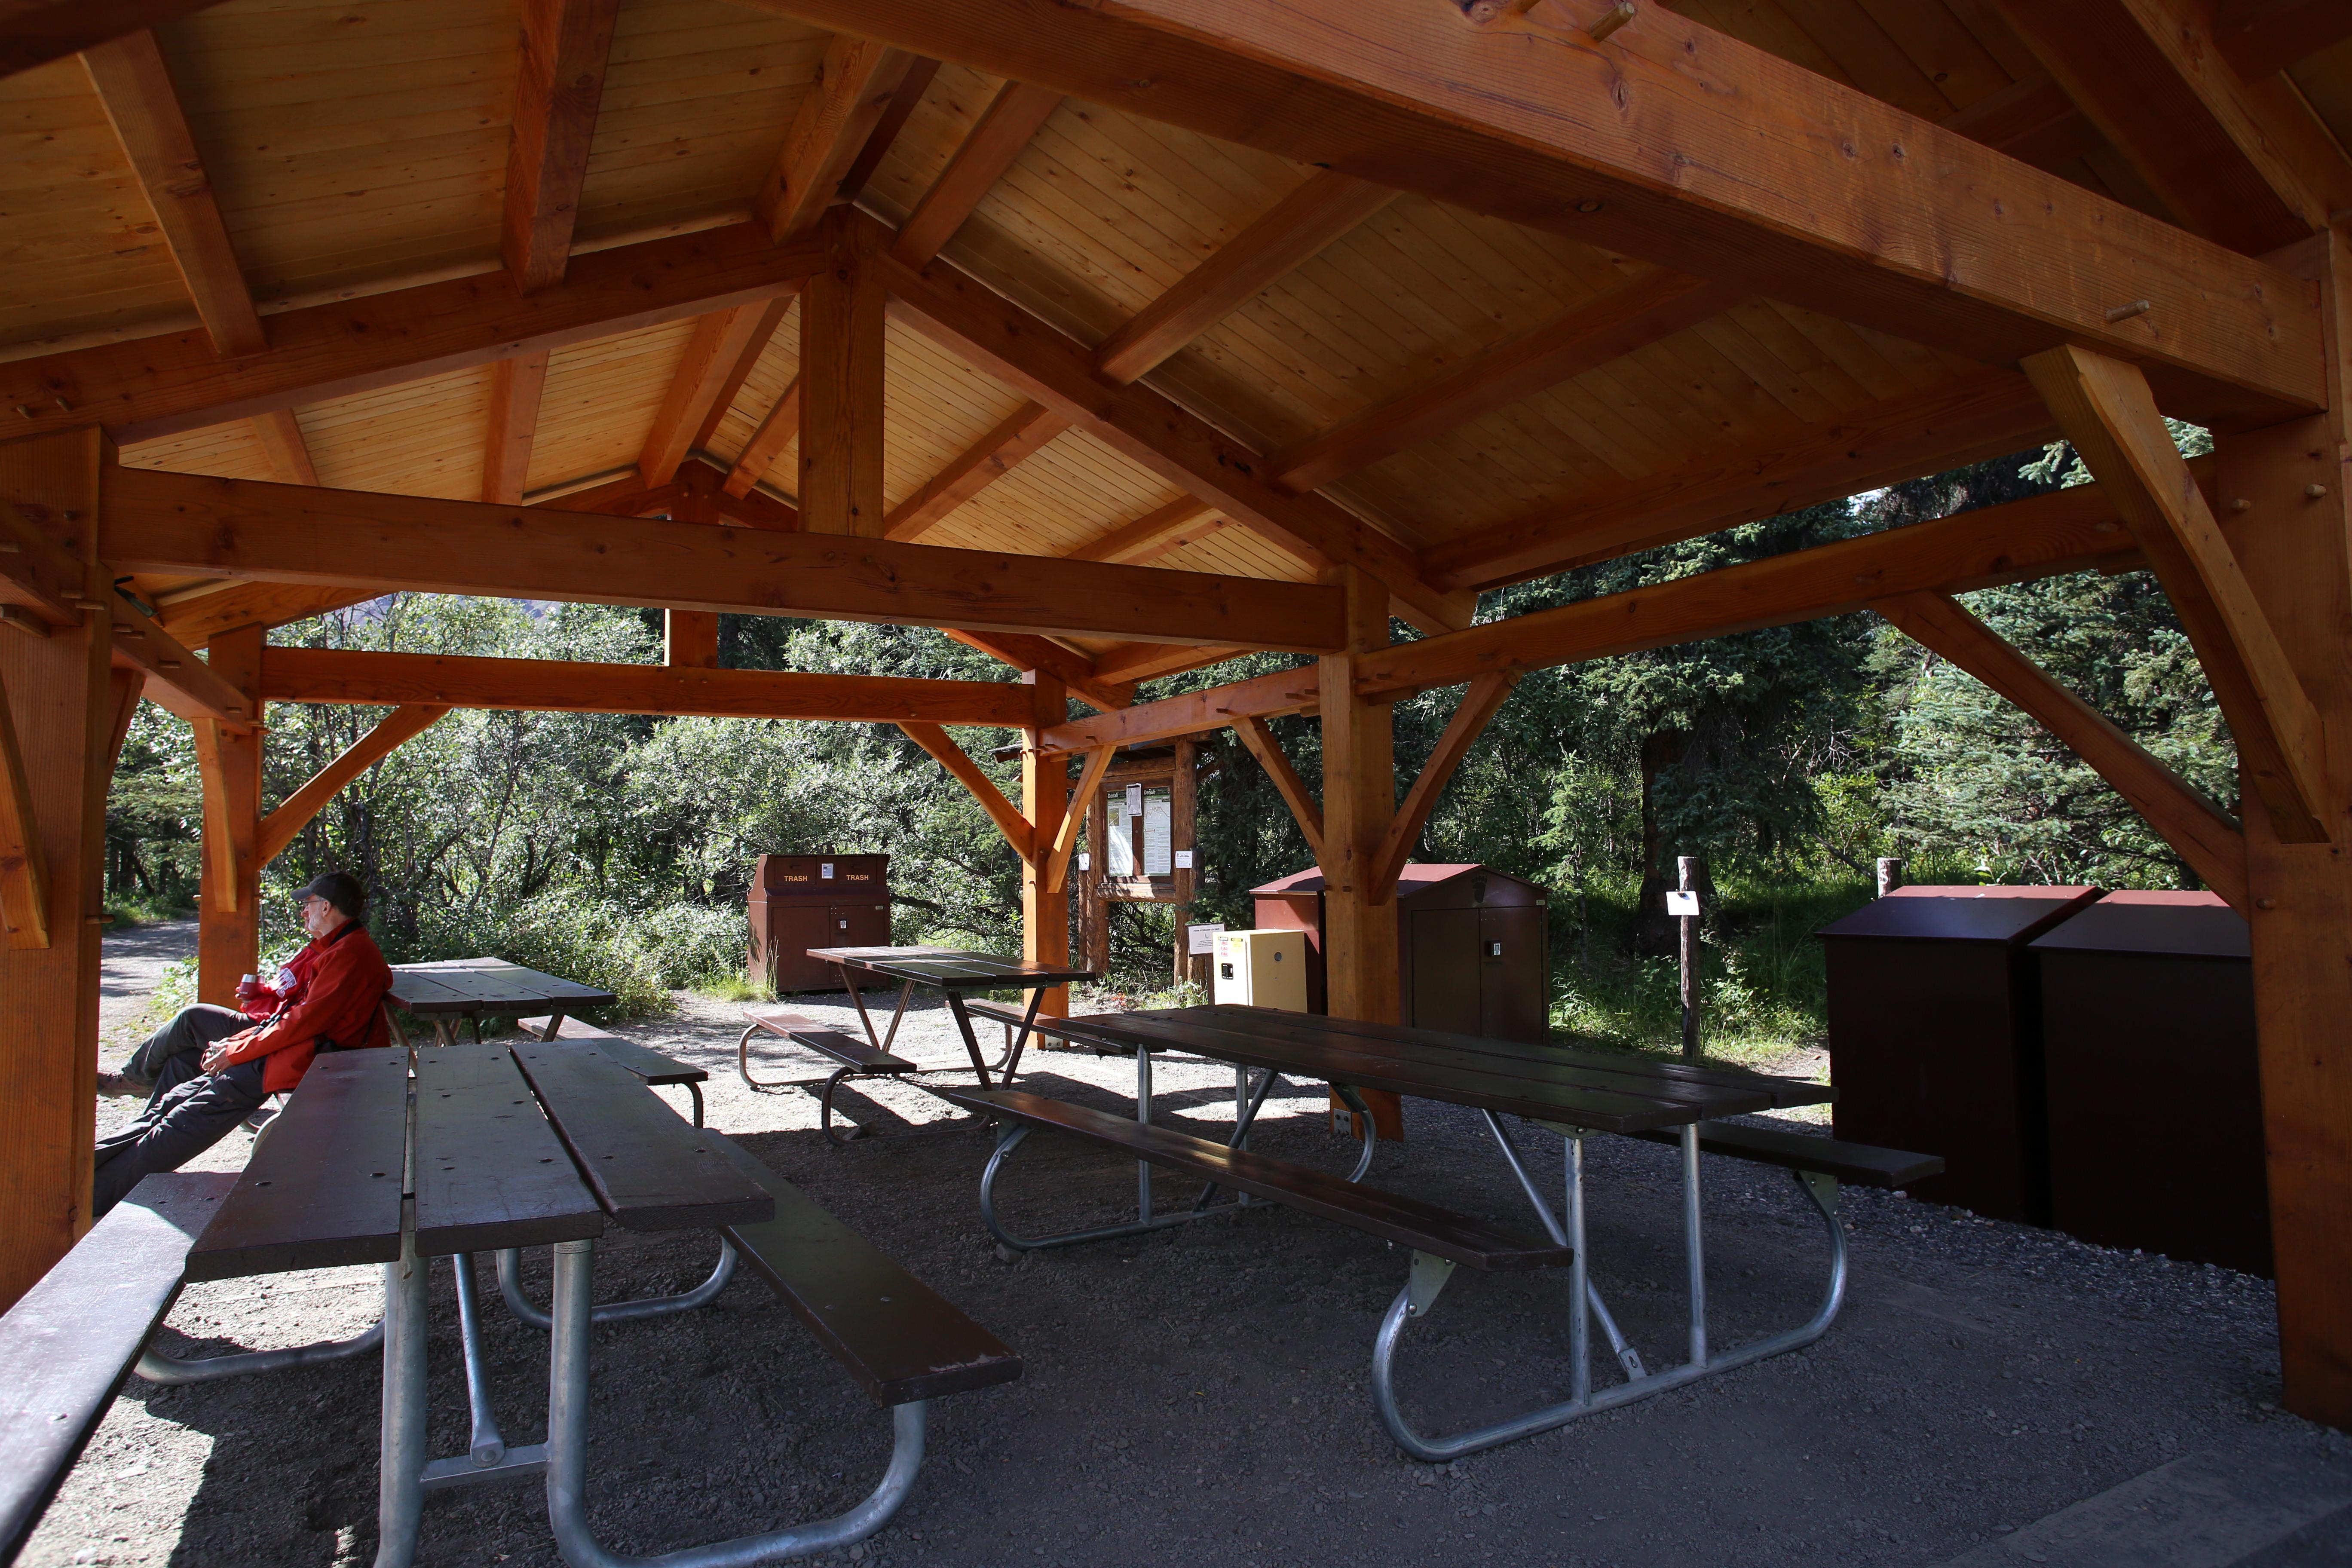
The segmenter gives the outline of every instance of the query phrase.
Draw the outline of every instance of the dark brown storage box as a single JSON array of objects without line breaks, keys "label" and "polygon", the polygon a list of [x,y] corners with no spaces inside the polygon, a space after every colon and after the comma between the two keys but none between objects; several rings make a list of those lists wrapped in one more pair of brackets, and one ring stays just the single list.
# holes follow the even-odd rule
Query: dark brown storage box
[{"label": "dark brown storage box", "polygon": [[772,855],[759,858],[749,899],[750,942],[749,977],[754,984],[766,984],[777,993],[839,989],[839,977],[832,966],[806,956],[810,948],[887,945],[892,938],[887,855]]},{"label": "dark brown storage box", "polygon": [[2057,1227],[2084,1240],[2270,1276],[2273,1269],[2248,925],[2221,898],[2204,891],[2112,893],[2032,943],[2040,968],[2053,1219]]},{"label": "dark brown storage box", "polygon": [[2089,887],[1915,887],[1901,889],[1822,929],[1827,957],[1829,1038],[1837,1137],[1941,1156],[1947,1172],[1911,1186],[1913,1196],[2000,1218],[2047,1225],[2049,1214],[2039,996],[2029,942],[2096,899]]},{"label": "dark brown storage box", "polygon": [[[1399,882],[1401,1021],[1410,1026],[1486,1037],[1542,1043],[1549,1037],[1548,892],[1537,885],[1478,864],[1409,864]],[[1322,874],[1312,868],[1252,889],[1258,929],[1299,930],[1307,933],[1308,1010],[1318,1015],[1327,1011]]]}]

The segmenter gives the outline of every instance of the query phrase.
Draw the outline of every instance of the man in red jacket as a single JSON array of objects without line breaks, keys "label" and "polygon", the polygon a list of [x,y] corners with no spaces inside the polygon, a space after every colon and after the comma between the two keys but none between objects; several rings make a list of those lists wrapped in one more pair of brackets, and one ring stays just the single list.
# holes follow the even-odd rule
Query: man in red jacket
[{"label": "man in red jacket", "polygon": [[268,985],[240,984],[241,1014],[216,1007],[189,1008],[152,1037],[131,1059],[131,1071],[152,1077],[148,1104],[137,1121],[97,1143],[91,1217],[102,1215],[146,1174],[174,1170],[217,1142],[268,1097],[297,1086],[318,1050],[382,1047],[390,1041],[381,1005],[392,974],[362,921],[365,897],[356,879],[330,871],[302,889],[302,922],[312,939]]}]

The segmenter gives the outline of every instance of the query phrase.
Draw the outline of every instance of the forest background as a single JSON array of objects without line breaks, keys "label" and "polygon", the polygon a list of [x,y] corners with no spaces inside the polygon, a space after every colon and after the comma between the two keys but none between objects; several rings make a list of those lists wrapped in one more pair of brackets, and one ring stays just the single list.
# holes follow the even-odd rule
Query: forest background
[{"label": "forest background", "polygon": [[[2196,887],[2187,868],[2090,769],[2017,710],[1872,616],[1855,615],[1529,674],[1470,752],[1423,832],[1415,859],[1483,862],[1550,888],[1554,1027],[1622,1045],[1658,1047],[1679,1038],[1675,966],[1661,894],[1680,854],[1703,857],[1709,877],[1703,969],[1709,1052],[1762,1058],[1820,1037],[1824,980],[1816,928],[1870,898],[1876,858],[1902,857],[1911,881]],[[328,868],[354,872],[372,891],[371,927],[393,963],[488,952],[610,988],[631,1013],[663,1011],[677,988],[745,996],[746,890],[761,853],[881,851],[893,856],[894,940],[1018,950],[1019,863],[969,794],[892,725],[456,711],[347,786],[263,873],[265,962],[299,946],[290,890]],[[2236,807],[2235,751],[2171,607],[2149,574],[2072,575],[1967,595],[1972,611],[2225,807]],[[2062,444],[1486,595],[1480,619],[1514,616],[2006,500],[2088,478]],[[1303,837],[1259,764],[1224,731],[1198,803],[1202,895],[1194,906],[1111,905],[1112,973],[1093,1001],[1167,999],[1177,921],[1252,924],[1249,888],[1312,865]],[[277,644],[641,663],[661,659],[658,612],[402,595],[274,630]],[[193,909],[200,846],[200,788],[187,725],[142,703],[109,799],[107,880],[118,919],[157,919]],[[740,668],[1009,680],[1004,666],[929,629],[723,616],[721,663]],[[380,719],[382,708],[273,705],[265,746],[265,810]],[[1399,777],[1410,780],[1434,745],[1461,692],[1454,688],[1397,704]],[[1139,702],[1301,662],[1264,654],[1147,685]],[[1304,778],[1319,788],[1318,726],[1295,718],[1272,726]],[[1017,767],[989,757],[1013,732],[972,729],[956,736],[1017,797]],[[2184,452],[2205,450],[2203,431],[2177,426]]]}]

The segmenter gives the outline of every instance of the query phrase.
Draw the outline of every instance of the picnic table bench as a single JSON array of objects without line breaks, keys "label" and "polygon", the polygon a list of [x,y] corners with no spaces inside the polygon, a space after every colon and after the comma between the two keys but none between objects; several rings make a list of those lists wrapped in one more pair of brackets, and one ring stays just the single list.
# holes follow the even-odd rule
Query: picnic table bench
[{"label": "picnic table bench", "polygon": [[[1144,1097],[1151,1052],[1176,1048],[1245,1068],[1374,1088],[1476,1109],[1544,1232],[1536,1237],[1360,1184],[1296,1162],[1271,1158],[1239,1147],[1265,1089],[1237,1106],[1234,1133],[1226,1144],[1150,1124],[1145,1097],[1134,1121],[1015,1090],[941,1087],[930,1091],[1000,1123],[1000,1140],[981,1177],[981,1215],[1001,1246],[1025,1250],[1126,1236],[1234,1207],[1209,1204],[1219,1187],[1266,1199],[1412,1248],[1411,1267],[1375,1337],[1371,1383],[1375,1408],[1392,1439],[1411,1457],[1438,1462],[1522,1437],[1811,1342],[1826,1331],[1843,1300],[1846,1245],[1834,1205],[1842,1180],[1895,1188],[1942,1169],[1940,1159],[1723,1120],[1829,1100],[1826,1087],[1745,1071],[1557,1046],[1531,1045],[1247,1007],[1208,1006],[1043,1024],[1098,1046],[1134,1049]],[[1404,1419],[1394,1387],[1393,1363],[1406,1322],[1431,1310],[1454,1267],[1486,1269],[1566,1267],[1570,1274],[1570,1399],[1446,1438],[1424,1437]],[[1585,1244],[1584,1139],[1598,1131],[1677,1145],[1681,1154],[1690,1355],[1682,1364],[1649,1372],[1612,1316],[1591,1277]],[[1787,1168],[1826,1227],[1830,1274],[1820,1308],[1806,1323],[1722,1352],[1709,1346],[1699,1181],[1702,1152]],[[1072,1137],[1207,1183],[1189,1214],[1157,1215],[1142,1184],[1139,1221],[1036,1238],[1014,1235],[997,1215],[996,1187],[1011,1156],[1034,1130]],[[1501,1118],[1511,1114],[1562,1134],[1568,1191],[1564,1214],[1551,1207]],[[1597,1319],[1626,1375],[1623,1383],[1595,1391],[1591,1375],[1591,1325]]]},{"label": "picnic table bench", "polygon": [[692,1100],[694,1126],[703,1125],[705,1111],[700,1085],[708,1079],[708,1070],[681,1062],[574,1017],[532,1017],[517,1019],[519,1028],[539,1039],[593,1042],[597,1049],[648,1086],[675,1086],[686,1088]]}]

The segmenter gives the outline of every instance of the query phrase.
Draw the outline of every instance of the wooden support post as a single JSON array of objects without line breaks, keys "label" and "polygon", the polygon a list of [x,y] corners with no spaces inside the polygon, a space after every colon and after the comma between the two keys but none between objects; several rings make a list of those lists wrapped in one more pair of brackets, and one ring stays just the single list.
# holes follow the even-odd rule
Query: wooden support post
[{"label": "wooden support post", "polygon": [[885,292],[876,264],[878,231],[872,224],[857,222],[853,209],[844,206],[830,211],[819,228],[828,250],[828,266],[810,279],[803,292],[801,321],[799,493],[803,530],[811,532],[880,537],[887,525],[883,493]]},{"label": "wooden support post", "polygon": [[1171,792],[1171,836],[1173,930],[1172,978],[1180,985],[1191,977],[1192,969],[1185,922],[1198,886],[1197,868],[1191,863],[1195,856],[1196,771],[1197,745],[1191,738],[1179,738],[1174,744],[1174,770]]},{"label": "wooden support post", "polygon": [[719,668],[719,616],[715,612],[665,610],[665,663],[671,668]]},{"label": "wooden support post", "polygon": [[2251,910],[2252,943],[2284,1405],[2309,1419],[2352,1430],[2352,1052],[2344,1048],[2343,1020],[2352,1014],[2352,527],[2347,491],[2352,485],[2352,247],[2340,228],[2300,247],[2299,269],[2319,279],[2329,331],[2329,413],[2253,431],[2216,435],[2217,498],[2231,547],[2320,721],[2323,752],[2302,760],[2327,790],[2317,814],[2332,842],[2282,834],[2263,794],[2248,779],[2242,803]]},{"label": "wooden support post", "polygon": [[[1360,567],[1342,565],[1328,576],[1346,591],[1345,651],[1320,658],[1318,674],[1324,772],[1322,811],[1325,887],[1325,949],[1328,1016],[1389,1024],[1402,1021],[1398,963],[1400,932],[1393,882],[1381,883],[1380,861],[1398,805],[1391,706],[1358,696],[1355,679],[1360,657],[1390,644],[1389,590]],[[1382,1139],[1403,1137],[1400,1099],[1393,1094],[1363,1090]]]},{"label": "wooden support post", "polygon": [[[258,963],[258,910],[261,728],[236,729],[202,718],[194,723],[203,792],[203,849],[199,884],[198,1000],[233,1006],[237,981]],[[255,625],[214,637],[207,644],[208,667],[247,696],[253,712],[259,716],[258,684],[265,629]]]},{"label": "wooden support post", "polygon": [[[0,1100],[0,1310],[12,1304],[65,1253],[88,1225],[97,1043],[104,804],[116,695],[110,675],[111,616],[101,608],[42,637],[11,634],[0,638],[0,684],[25,767],[26,796],[47,871],[47,947],[0,946],[0,1068],[9,1090]],[[0,498],[44,520],[95,516],[100,469],[98,432],[79,430],[0,446]],[[95,562],[85,528],[74,552],[87,566]]]},{"label": "wooden support post", "polygon": [[[1060,679],[1041,670],[1025,673],[1024,681],[1032,687],[1035,703],[1034,723],[1024,732],[1021,813],[1029,825],[1034,850],[1024,858],[1022,882],[1024,959],[1048,963],[1067,963],[1069,956],[1068,899],[1055,875],[1053,847],[1059,837],[1069,800],[1066,756],[1040,754],[1041,731],[1067,721],[1067,690]],[[1046,991],[1039,1005],[1040,1016],[1066,1018],[1070,1011],[1066,985]]]},{"label": "wooden support post", "polygon": [[1091,795],[1085,807],[1086,837],[1090,865],[1079,874],[1080,941],[1082,966],[1107,974],[1110,964],[1108,923],[1109,903],[1101,893],[1108,866],[1108,795],[1098,789]]}]

